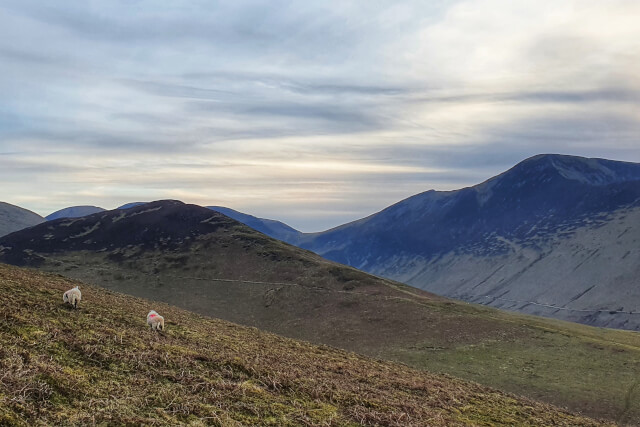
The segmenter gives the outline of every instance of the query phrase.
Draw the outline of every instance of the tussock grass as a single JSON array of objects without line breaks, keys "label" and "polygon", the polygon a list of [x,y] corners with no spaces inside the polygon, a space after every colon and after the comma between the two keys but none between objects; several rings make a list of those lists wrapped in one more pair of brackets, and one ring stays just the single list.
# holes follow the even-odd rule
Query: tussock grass
[{"label": "tussock grass", "polygon": [[[72,424],[189,425],[300,425],[321,426],[344,425],[541,425],[600,425],[597,421],[575,415],[552,406],[509,395],[477,384],[413,369],[400,364],[375,360],[326,346],[317,346],[219,320],[204,317],[164,304],[141,299],[82,284],[83,300],[78,311],[62,304],[62,292],[79,283],[59,276],[0,265],[0,425]],[[146,325],[146,314],[151,307],[157,310],[166,318],[167,333],[152,333]]]}]

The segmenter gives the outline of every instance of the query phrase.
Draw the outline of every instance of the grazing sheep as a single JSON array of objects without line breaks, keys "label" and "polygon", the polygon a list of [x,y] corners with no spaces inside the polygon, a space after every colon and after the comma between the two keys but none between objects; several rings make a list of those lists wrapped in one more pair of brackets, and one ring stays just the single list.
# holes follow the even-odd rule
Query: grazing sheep
[{"label": "grazing sheep", "polygon": [[75,308],[77,308],[78,303],[81,299],[81,292],[78,286],[76,286],[76,287],[67,291],[63,294],[63,301],[64,303],[68,303],[74,307]]},{"label": "grazing sheep", "polygon": [[156,311],[152,310],[148,313],[147,318],[147,322],[150,326],[152,330],[157,330],[164,331],[164,318],[157,313]]}]

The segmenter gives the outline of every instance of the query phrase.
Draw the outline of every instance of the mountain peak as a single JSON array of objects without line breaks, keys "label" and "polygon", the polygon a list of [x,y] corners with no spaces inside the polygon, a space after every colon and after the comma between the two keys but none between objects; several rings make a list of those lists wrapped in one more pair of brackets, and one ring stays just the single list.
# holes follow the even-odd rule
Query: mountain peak
[{"label": "mountain peak", "polygon": [[554,154],[540,154],[524,160],[505,173],[522,173],[533,172],[556,171],[562,178],[594,186],[600,186],[629,181],[640,180],[640,164],[608,160],[600,158],[588,158],[577,156]]},{"label": "mountain peak", "polygon": [[127,209],[135,207],[149,203],[147,202],[131,202],[122,205],[116,208],[120,210]]},{"label": "mountain peak", "polygon": [[90,215],[96,213],[105,211],[105,209],[96,206],[86,205],[79,206],[74,206],[61,209],[50,214],[44,218],[49,221],[62,218],[75,218]]}]

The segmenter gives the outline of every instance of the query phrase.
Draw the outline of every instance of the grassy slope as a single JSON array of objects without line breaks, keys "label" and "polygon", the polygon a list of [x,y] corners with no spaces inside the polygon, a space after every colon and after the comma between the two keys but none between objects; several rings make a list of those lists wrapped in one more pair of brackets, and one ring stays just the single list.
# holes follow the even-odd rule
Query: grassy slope
[{"label": "grassy slope", "polygon": [[[530,317],[521,327],[523,334],[503,341],[487,340],[472,344],[445,345],[441,347],[434,347],[433,341],[427,341],[412,347],[389,350],[383,357],[402,361],[415,367],[428,369],[433,372],[443,372],[528,396],[533,398],[566,406],[578,411],[611,419],[621,424],[640,425],[640,351],[639,334],[622,331],[586,327],[581,325]],[[519,319],[509,319],[506,314],[502,321],[519,323]],[[495,314],[484,313],[490,316],[503,317]]]},{"label": "grassy slope", "polygon": [[[73,310],[61,304],[61,293],[76,283],[58,276],[37,274],[27,270],[0,265],[0,415],[0,424],[32,425],[37,423],[58,424],[120,423],[138,424],[299,425],[355,425],[359,424],[412,425],[506,424],[513,425],[597,425],[594,421],[572,415],[551,406],[513,397],[482,386],[388,362],[377,361],[328,347],[320,347],[214,319],[209,319],[169,306],[83,285],[83,301],[80,310]],[[167,332],[161,335],[150,332],[144,323],[148,308],[157,308],[167,319]]]},{"label": "grassy slope", "polygon": [[[346,267],[339,267],[312,254],[269,239],[256,240],[253,235],[247,235],[243,245],[233,245],[233,241],[242,241],[245,232],[241,229],[226,235],[216,234],[207,239],[192,247],[190,255],[147,252],[137,257],[126,258],[117,265],[105,259],[104,255],[86,252],[54,255],[56,260],[48,262],[45,268],[138,296],[150,296],[201,313],[264,329],[291,337],[332,345],[376,357],[399,361],[417,367],[449,374],[561,406],[593,416],[640,425],[640,387],[636,387],[640,372],[640,334],[585,326],[554,320],[503,312],[494,309],[442,299],[394,282],[378,279]],[[221,277],[248,280],[297,282],[305,286],[279,286],[184,279],[187,277]],[[156,274],[151,274],[150,266],[154,266]]]}]

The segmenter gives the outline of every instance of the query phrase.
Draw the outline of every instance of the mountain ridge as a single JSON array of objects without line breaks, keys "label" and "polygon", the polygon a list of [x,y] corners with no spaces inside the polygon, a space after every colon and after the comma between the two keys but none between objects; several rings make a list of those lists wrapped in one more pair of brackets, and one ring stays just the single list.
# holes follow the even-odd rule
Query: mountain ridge
[{"label": "mountain ridge", "polygon": [[[597,297],[591,298],[595,305],[585,305],[584,294],[607,296],[606,283],[625,288],[616,293],[623,300],[612,302],[611,310],[619,310],[621,301],[637,304],[626,311],[640,311],[640,298],[626,298],[633,288],[634,267],[640,258],[631,241],[627,241],[626,261],[615,264],[626,278],[623,282],[613,278],[599,284],[593,281],[598,275],[586,279],[586,286],[571,280],[570,290],[563,299],[533,298],[521,283],[527,269],[543,265],[561,252],[548,256],[556,248],[563,248],[568,239],[574,238],[575,257],[564,256],[570,269],[585,269],[590,264],[582,264],[583,252],[601,251],[616,244],[614,236],[600,246],[595,240],[597,229],[614,221],[623,222],[618,233],[632,233],[638,228],[632,220],[640,203],[640,164],[560,155],[538,155],[525,160],[512,168],[475,186],[444,192],[430,190],[405,199],[365,218],[319,233],[304,235],[296,244],[330,259],[374,274],[403,282],[438,294],[480,303],[596,325],[640,329],[640,316],[621,315],[618,321],[601,312],[609,308],[596,303]],[[556,281],[561,266],[554,265],[546,274],[538,268],[541,282]],[[599,259],[596,252],[595,260],[603,271],[610,268],[605,259]],[[536,287],[536,281],[531,277],[526,284]]]},{"label": "mountain ridge", "polygon": [[78,205],[64,208],[56,211],[44,217],[49,221],[62,218],[75,218],[84,216],[100,212],[105,211],[105,209],[100,207],[89,205]]},{"label": "mountain ridge", "polygon": [[297,240],[302,233],[286,224],[280,221],[256,217],[255,216],[243,213],[230,208],[219,206],[206,206],[206,208],[219,212],[244,224],[262,233],[267,235],[289,243]]}]

